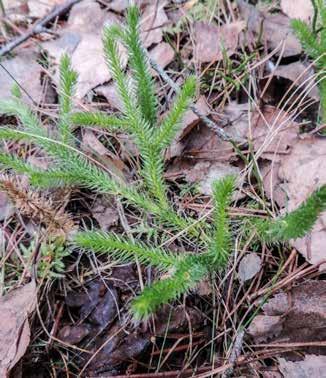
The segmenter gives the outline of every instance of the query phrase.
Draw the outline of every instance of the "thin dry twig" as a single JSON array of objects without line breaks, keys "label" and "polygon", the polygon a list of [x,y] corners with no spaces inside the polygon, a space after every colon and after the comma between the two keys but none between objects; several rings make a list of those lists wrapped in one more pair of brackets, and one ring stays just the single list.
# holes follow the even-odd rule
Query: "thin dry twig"
[{"label": "thin dry twig", "polygon": [[36,35],[44,32],[48,32],[46,26],[57,17],[66,12],[74,5],[82,0],[69,0],[64,4],[60,6],[54,7],[52,11],[46,16],[34,24],[33,27],[24,34],[14,39],[5,45],[0,49],[0,56],[4,56],[23,43],[30,38]]}]

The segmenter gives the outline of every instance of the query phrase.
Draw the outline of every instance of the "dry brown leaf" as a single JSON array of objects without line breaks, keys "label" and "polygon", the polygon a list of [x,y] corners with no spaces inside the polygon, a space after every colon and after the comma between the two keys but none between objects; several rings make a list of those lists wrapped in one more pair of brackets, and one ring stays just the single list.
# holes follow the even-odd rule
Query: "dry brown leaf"
[{"label": "dry brown leaf", "polygon": [[262,266],[262,262],[260,256],[255,253],[250,253],[246,255],[241,259],[238,269],[238,275],[242,283],[246,282],[252,278],[260,271]]},{"label": "dry brown leaf", "polygon": [[81,146],[82,150],[92,154],[96,155],[97,159],[101,162],[114,177],[119,180],[125,181],[125,175],[128,171],[128,169],[120,158],[115,155],[106,148],[95,135],[92,130],[85,130],[82,140]]},{"label": "dry brown leaf", "polygon": [[28,316],[33,312],[36,304],[36,286],[34,280],[24,286],[11,292],[8,294],[0,298],[1,317],[0,318],[0,337],[1,341],[0,348],[0,377],[7,377],[8,372],[11,370],[24,354],[30,342],[30,329],[28,320]]},{"label": "dry brown leaf", "polygon": [[[149,52],[149,56],[156,62],[159,63],[162,68],[164,68],[170,64],[173,60],[175,54],[173,48],[167,43],[166,42],[162,42],[157,45]],[[152,74],[155,76],[157,75],[156,71],[152,70]]]},{"label": "dry brown leaf", "polygon": [[294,34],[291,28],[289,18],[280,14],[268,14],[265,18],[263,24],[263,35],[269,45],[270,49],[274,49],[278,47],[281,42],[285,48],[281,47],[278,54],[282,53],[282,57],[287,57],[300,54],[302,50],[300,43]]},{"label": "dry brown leaf", "polygon": [[[278,47],[277,56],[281,53],[283,57],[287,57],[300,54],[302,50],[301,46],[298,40],[295,36],[290,25],[290,20],[288,17],[281,14],[274,14],[264,13],[260,11],[254,6],[243,0],[237,0],[239,10],[242,17],[246,22],[249,33],[254,35],[256,40],[261,35],[261,40],[266,42],[269,49],[274,49]],[[283,44],[283,49],[279,44]]]},{"label": "dry brown leaf", "polygon": [[[184,148],[182,141],[183,138],[190,133],[193,128],[199,121],[199,117],[195,114],[194,114],[192,110],[188,110],[183,117],[182,126],[179,130],[174,140],[171,145],[168,149],[166,156],[167,160],[180,155]],[[208,104],[207,104],[205,96],[200,96],[198,100],[195,105],[198,110],[204,115],[208,115],[210,111]]]},{"label": "dry brown leaf", "polygon": [[107,198],[99,197],[96,201],[92,207],[91,211],[93,216],[99,224],[100,228],[104,231],[108,231],[112,225],[116,224],[119,220],[119,214],[116,206],[113,201]]},{"label": "dry brown leaf", "polygon": [[281,0],[281,8],[284,13],[290,18],[294,18],[309,22],[313,15],[314,10],[313,9],[312,3],[311,1],[303,0]]},{"label": "dry brown leaf", "polygon": [[6,13],[6,18],[7,18],[13,22],[20,22],[24,21],[26,22],[28,15],[29,11],[27,3],[27,0],[2,0],[2,3]]},{"label": "dry brown leaf", "polygon": [[310,355],[306,354],[303,360],[299,361],[288,361],[284,358],[278,357],[279,368],[284,377],[289,378],[324,378],[326,370],[326,356],[322,355]]},{"label": "dry brown leaf", "polygon": [[320,341],[325,340],[326,334],[326,280],[314,281],[310,280],[295,286],[287,293],[283,292],[278,293],[265,304],[263,306],[264,315],[259,315],[255,317],[249,328],[248,333],[258,342],[265,341],[272,338],[274,342],[282,341],[291,342],[299,342]]},{"label": "dry brown leaf", "polygon": [[58,6],[63,4],[67,0],[28,0],[27,5],[28,3],[29,15],[30,17],[37,18],[41,18],[45,16],[51,11],[53,7]]},{"label": "dry brown leaf", "polygon": [[260,172],[262,177],[264,190],[266,195],[271,201],[272,203],[276,202],[282,209],[287,203],[287,198],[285,190],[283,188],[284,184],[282,184],[282,181],[278,175],[280,166],[280,162],[271,162],[263,162],[260,166]]},{"label": "dry brown leaf", "polygon": [[277,67],[273,74],[279,77],[285,78],[294,82],[296,86],[301,88],[303,92],[306,91],[308,95],[318,101],[320,97],[319,96],[318,89],[316,85],[314,70],[310,66],[310,68],[300,62],[295,62],[285,65],[281,65]]},{"label": "dry brown leaf", "polygon": [[130,3],[130,1],[128,0],[111,0],[107,6],[109,10],[112,10],[119,13],[122,12],[127,9]]},{"label": "dry brown leaf", "polygon": [[[286,182],[285,188],[289,199],[288,204],[288,210],[290,211],[296,208],[315,190],[320,186],[326,183],[326,172],[325,168],[326,150],[326,139],[318,138],[308,137],[298,141],[293,147],[290,154],[282,158],[279,173],[281,178]],[[325,259],[326,231],[326,214],[323,213],[315,225],[310,235],[292,242],[291,243],[310,263],[315,264],[319,263]]]},{"label": "dry brown leaf", "polygon": [[186,175],[186,179],[191,182],[199,182],[199,191],[203,194],[208,195],[212,195],[212,186],[213,182],[218,181],[229,175],[233,175],[238,176],[240,172],[240,168],[236,166],[233,166],[226,162],[221,163],[219,162],[212,163],[206,162],[199,162],[194,165],[192,170]]},{"label": "dry brown leaf", "polygon": [[248,103],[240,104],[235,101],[232,101],[224,108],[222,116],[223,122],[229,125],[225,129],[229,136],[235,140],[241,140],[246,141],[247,139],[249,120],[248,122],[249,111],[249,107]]},{"label": "dry brown leaf", "polygon": [[291,147],[297,140],[299,129],[299,124],[293,121],[291,116],[287,113],[271,106],[265,106],[261,113],[256,111],[252,118],[252,128],[248,136],[253,138],[254,148],[258,157],[271,160],[277,162],[284,158],[282,156],[288,154]]},{"label": "dry brown leaf", "polygon": [[163,35],[162,27],[168,22],[168,18],[164,10],[164,6],[166,5],[166,0],[160,0],[157,5],[156,2],[151,2],[146,8],[144,12],[141,17],[140,22],[141,38],[145,47],[147,48],[154,44],[160,43],[162,41]]},{"label": "dry brown leaf", "polygon": [[194,34],[195,46],[194,53],[195,61],[205,63],[214,62],[223,59],[223,48],[229,57],[236,51],[240,32],[244,29],[245,25],[243,21],[238,21],[232,23],[226,24],[221,27],[219,27],[203,22],[196,22],[194,25]]},{"label": "dry brown leaf", "polygon": [[5,192],[1,191],[0,192],[0,221],[2,221],[10,217],[15,213],[15,209],[10,200]]},{"label": "dry brown leaf", "polygon": [[95,91],[98,95],[105,97],[108,102],[108,103],[112,109],[122,111],[123,107],[120,97],[119,97],[115,83],[111,82],[110,83],[102,85],[96,88]]},{"label": "dry brown leaf", "polygon": [[[71,56],[72,64],[78,73],[78,79],[76,93],[77,98],[81,99],[91,90],[111,79],[104,57],[102,39],[102,32],[104,25],[119,23],[119,20],[116,15],[103,11],[98,3],[92,0],[88,0],[77,4],[71,10],[66,27],[61,31],[59,39],[44,43],[43,46],[55,60],[57,67],[63,53],[68,52]],[[124,66],[128,62],[125,50],[120,46],[120,52]],[[56,81],[58,80],[58,72],[55,77]]]},{"label": "dry brown leaf", "polygon": [[256,342],[264,342],[271,338],[278,336],[282,330],[282,325],[283,321],[281,316],[257,315],[252,322],[247,330],[248,334],[254,338]]},{"label": "dry brown leaf", "polygon": [[[2,67],[0,71],[0,98],[7,98],[11,97],[11,88],[18,82],[37,104],[42,100],[42,92],[41,77],[42,67],[37,62],[37,55],[32,51],[22,51],[20,50],[17,56],[11,59],[6,59],[1,63],[5,69],[9,72],[11,77]],[[21,90],[23,99],[28,102],[32,100]],[[33,80],[29,80],[32,76]]]}]

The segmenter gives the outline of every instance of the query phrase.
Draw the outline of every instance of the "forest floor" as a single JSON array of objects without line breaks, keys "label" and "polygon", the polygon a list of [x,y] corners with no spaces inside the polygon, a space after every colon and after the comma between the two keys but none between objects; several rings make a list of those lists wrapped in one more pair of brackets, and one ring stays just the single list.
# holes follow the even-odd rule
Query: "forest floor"
[{"label": "forest floor", "polygon": [[[275,247],[252,241],[250,234],[234,234],[235,244],[226,273],[200,283],[197,288],[143,322],[134,322],[129,315],[128,304],[145,282],[150,281],[155,272],[132,264],[118,264],[106,256],[82,252],[45,238],[37,205],[55,213],[68,214],[71,229],[91,227],[121,234],[126,222],[135,228],[134,235],[146,235],[146,225],[130,213],[126,216],[121,205],[114,197],[104,196],[79,188],[65,188],[33,193],[25,177],[16,177],[17,190],[29,192],[30,204],[12,200],[6,191],[0,191],[0,341],[0,375],[25,378],[58,377],[212,377],[326,377],[326,283],[325,279],[326,213],[321,216],[308,236]],[[206,217],[209,223],[211,208],[211,183],[231,173],[240,177],[236,203],[229,211],[235,223],[238,216],[275,216],[294,209],[322,184],[326,184],[326,140],[319,119],[319,78],[314,63],[304,52],[290,25],[291,17],[313,22],[314,10],[309,0],[234,1],[230,0],[137,0],[141,13],[142,40],[152,60],[158,62],[175,84],[180,85],[188,75],[195,74],[199,83],[195,105],[200,114],[187,111],[179,134],[165,153],[165,174],[175,206],[196,218]],[[61,55],[67,51],[79,76],[74,100],[75,108],[120,113],[121,103],[103,57],[101,34],[104,25],[124,22],[128,0],[0,0],[0,100],[9,97],[14,84],[18,85],[25,101],[29,103],[48,126],[58,117],[58,66]],[[127,135],[93,127],[76,130],[81,151],[131,182],[140,159],[138,150]],[[1,141],[1,150],[14,151],[31,163],[43,169],[49,168],[49,163],[35,146]],[[172,103],[175,90],[153,69],[160,102],[160,114],[164,115]],[[172,248],[179,248],[166,230],[166,243]],[[1,124],[6,126],[9,117],[1,117]],[[21,42],[12,44],[20,36]],[[43,22],[50,15],[50,22]]]}]

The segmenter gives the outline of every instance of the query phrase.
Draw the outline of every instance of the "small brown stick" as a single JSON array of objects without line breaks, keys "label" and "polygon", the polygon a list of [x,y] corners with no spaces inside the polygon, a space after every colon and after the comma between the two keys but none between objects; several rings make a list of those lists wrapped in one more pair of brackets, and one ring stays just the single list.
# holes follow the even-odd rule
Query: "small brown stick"
[{"label": "small brown stick", "polygon": [[233,376],[234,367],[236,363],[236,361],[239,357],[241,355],[241,351],[243,343],[243,339],[245,334],[244,328],[238,332],[238,333],[235,339],[230,356],[228,361],[231,366],[222,374],[222,378],[229,378]]},{"label": "small brown stick", "polygon": [[14,39],[10,42],[3,46],[0,50],[0,57],[8,53],[23,43],[30,38],[40,33],[47,32],[46,25],[57,17],[64,13],[68,11],[72,6],[81,1],[82,0],[69,0],[64,4],[60,6],[54,7],[52,11],[46,16],[34,24],[34,26],[26,33]]}]

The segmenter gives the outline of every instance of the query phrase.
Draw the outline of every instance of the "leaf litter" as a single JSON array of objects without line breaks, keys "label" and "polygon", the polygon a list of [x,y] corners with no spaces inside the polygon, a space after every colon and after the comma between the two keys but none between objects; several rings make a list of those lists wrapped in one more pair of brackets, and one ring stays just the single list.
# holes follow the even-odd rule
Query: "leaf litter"
[{"label": "leaf litter", "polygon": [[[241,147],[247,156],[254,153],[258,163],[264,191],[268,199],[282,211],[294,209],[314,190],[325,181],[324,173],[325,138],[301,133],[305,118],[296,116],[291,109],[277,104],[249,103],[246,92],[240,89],[227,98],[227,105],[218,103],[214,87],[217,73],[223,72],[227,59],[236,64],[244,48],[255,52],[257,61],[276,48],[271,64],[265,66],[265,72],[256,70],[258,85],[270,72],[276,79],[276,90],[283,94],[287,91],[280,79],[285,79],[316,101],[320,99],[315,84],[313,67],[299,58],[302,49],[290,27],[290,17],[296,17],[305,20],[312,20],[312,9],[308,1],[293,2],[282,0],[277,11],[251,5],[240,0],[230,11],[222,7],[223,17],[207,12],[198,12],[203,18],[194,21],[188,30],[183,22],[173,35],[173,11],[180,16],[188,7],[194,15],[199,2],[192,1],[180,6],[177,1],[139,2],[142,12],[142,37],[151,57],[176,78],[181,66],[186,72],[193,63],[202,77],[213,67],[215,74],[209,77],[211,89],[198,95],[196,105],[203,114],[210,117],[234,139],[244,141]],[[206,298],[202,301],[195,295],[189,297],[184,304],[169,308],[158,314],[155,323],[135,327],[129,323],[126,308],[132,294],[139,286],[139,277],[132,265],[112,267],[110,262],[101,279],[102,271],[98,266],[99,261],[89,256],[91,268],[78,276],[83,282],[85,276],[94,278],[65,296],[65,316],[59,320],[60,328],[55,336],[64,342],[91,351],[92,357],[80,353],[77,364],[81,366],[89,360],[87,371],[90,376],[140,371],[145,358],[160,355],[165,345],[170,349],[174,364],[182,370],[185,365],[177,352],[173,352],[175,336],[182,354],[198,342],[196,332],[213,332],[209,326],[212,306],[207,306],[207,297],[214,295],[216,289],[206,282],[201,293]],[[121,103],[104,63],[101,40],[102,25],[123,22],[123,13],[128,5],[126,1],[99,2],[87,0],[74,6],[67,17],[54,25],[56,37],[46,36],[40,45],[49,55],[49,71],[45,72],[37,62],[38,54],[28,46],[17,50],[14,57],[2,62],[38,104],[43,98],[41,75],[49,73],[57,81],[57,65],[62,52],[68,52],[80,76],[77,85],[77,101],[96,102],[96,96],[103,96],[110,111],[121,110]],[[325,340],[325,295],[324,280],[312,280],[299,281],[296,287],[290,285],[273,295],[262,307],[262,312],[255,316],[248,330],[255,343],[313,342]],[[230,173],[241,176],[246,166],[231,144],[220,139],[197,115],[189,111],[184,119],[180,132],[165,157],[168,165],[166,176],[171,182],[196,184],[202,194],[211,196],[211,181]],[[107,147],[93,130],[87,130],[81,137],[83,151],[92,155],[124,177],[130,174],[129,160],[139,158],[138,153],[122,135],[115,136],[126,146],[124,155],[118,156]],[[20,310],[15,313],[17,319],[9,331],[11,321],[1,324],[0,331],[15,341],[16,351],[2,349],[9,357],[1,368],[8,372],[24,354],[30,339],[28,332],[28,315],[32,313],[35,305],[22,303],[16,298],[12,305]],[[265,256],[249,251],[240,261],[233,280],[242,284],[245,290],[259,284],[268,269],[275,266],[276,258],[272,250]],[[300,252],[306,261],[323,270],[326,219],[323,214],[308,237],[290,242]],[[319,374],[324,363],[322,348],[305,348],[301,362],[279,357],[276,372],[288,376]],[[92,222],[96,221],[102,230],[109,230],[120,225],[120,217],[115,202],[100,196],[85,210]],[[13,22],[43,17],[54,4],[63,3],[59,0],[50,0],[39,6],[30,0],[28,9],[15,2],[3,2]],[[2,73],[0,77],[2,99],[9,93],[12,81]],[[6,218],[15,216],[5,197],[1,197]],[[221,344],[217,343],[218,352],[213,358],[226,358]],[[138,230],[144,231],[141,221],[128,216],[128,222],[138,222]],[[20,296],[19,292],[31,283],[7,295]],[[39,80],[27,80],[25,71]],[[263,48],[258,51],[256,46],[260,37]],[[253,143],[251,151],[246,150],[248,140]],[[126,52],[121,49],[125,64],[127,64]],[[17,336],[17,324],[24,331]],[[164,94],[163,101],[169,101],[170,95]],[[233,307],[227,302],[228,311],[232,313]],[[199,353],[198,361],[207,363]],[[222,330],[226,325],[217,319]],[[142,272],[150,278],[153,272]],[[252,73],[250,65],[245,65],[248,72]],[[35,286],[30,295],[35,298]],[[245,302],[247,293],[241,291]],[[291,60],[277,62],[278,58]],[[225,338],[225,345],[229,345],[229,339]],[[218,295],[223,297],[223,289]]]}]

